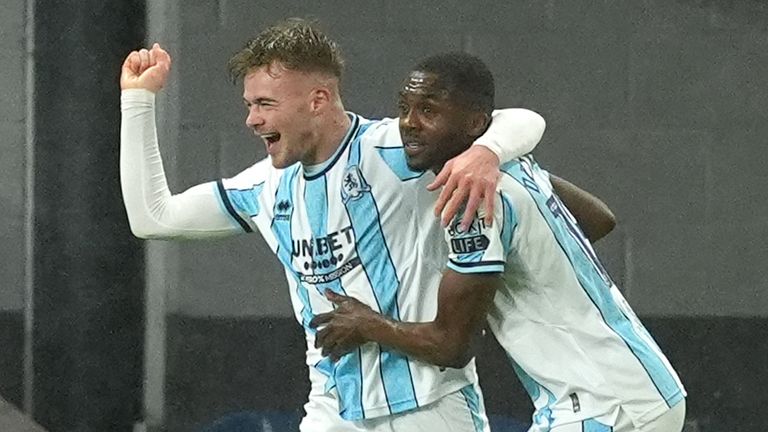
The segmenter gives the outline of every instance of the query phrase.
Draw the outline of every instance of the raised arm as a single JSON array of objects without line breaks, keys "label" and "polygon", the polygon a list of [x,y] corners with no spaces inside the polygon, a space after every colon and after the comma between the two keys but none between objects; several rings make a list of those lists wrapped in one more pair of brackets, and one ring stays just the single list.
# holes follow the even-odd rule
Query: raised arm
[{"label": "raised arm", "polygon": [[428,186],[429,191],[443,187],[435,207],[435,217],[441,217],[442,225],[447,225],[466,201],[466,209],[462,223],[466,228],[482,202],[489,211],[485,223],[492,224],[494,197],[499,174],[499,164],[531,152],[540,141],[546,126],[544,119],[538,114],[530,110],[519,108],[494,110],[491,123],[486,131],[468,150],[447,162],[433,183]]},{"label": "raised arm", "polygon": [[206,238],[226,236],[242,232],[221,209],[213,183],[198,185],[178,195],[172,195],[169,190],[158,145],[155,120],[155,95],[166,82],[171,62],[170,55],[156,44],[151,50],[135,51],[128,55],[122,67],[121,78],[121,142],[120,169],[123,198],[132,232],[138,237],[147,239],[196,238]]},{"label": "raised arm", "polygon": [[602,238],[613,230],[616,224],[615,216],[607,205],[597,197],[567,181],[550,173],[550,181],[554,190],[576,219],[579,225],[589,240],[593,243]]},{"label": "raised arm", "polygon": [[484,325],[486,316],[501,280],[498,274],[461,274],[449,269],[445,271],[439,287],[437,316],[434,321],[419,323],[396,321],[374,311],[354,298],[327,291],[326,296],[337,306],[334,311],[316,316],[309,325],[315,328],[322,328],[316,334],[316,348],[322,348],[323,354],[335,360],[358,346],[368,342],[376,342],[423,361],[444,367],[461,368],[474,356],[472,348]]}]

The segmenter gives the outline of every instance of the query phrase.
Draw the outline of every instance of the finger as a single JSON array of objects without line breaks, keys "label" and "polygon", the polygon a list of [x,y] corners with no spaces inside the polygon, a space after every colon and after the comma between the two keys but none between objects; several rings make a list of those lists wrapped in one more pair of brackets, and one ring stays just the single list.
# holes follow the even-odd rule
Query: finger
[{"label": "finger", "polygon": [[330,331],[327,327],[323,329],[318,331],[315,335],[315,342],[314,344],[315,348],[320,348],[325,346],[329,344],[328,337],[328,333],[329,335]]},{"label": "finger", "polygon": [[352,351],[352,349],[344,347],[340,345],[336,345],[330,350],[329,355],[331,359],[333,362],[337,362],[345,355]]},{"label": "finger", "polygon": [[433,191],[437,189],[445,184],[449,178],[452,171],[452,164],[453,160],[449,160],[443,167],[440,171],[436,177],[427,187],[428,191]]},{"label": "finger", "polygon": [[[445,209],[446,204],[448,203],[457,187],[457,181],[455,177],[451,177],[447,182],[440,193],[436,202],[434,212],[435,216],[439,218],[443,213]],[[443,223],[443,226],[446,226],[446,223]]]},{"label": "finger", "polygon": [[322,346],[321,354],[326,357],[330,355],[333,351],[335,343],[336,343],[335,338],[331,336],[326,336],[323,340],[321,345],[317,346],[317,348],[321,348]]},{"label": "finger", "polygon": [[455,217],[467,199],[469,192],[468,188],[457,188],[452,195],[445,207],[442,214],[442,222],[443,226],[447,226]]},{"label": "finger", "polygon": [[149,67],[156,65],[156,58],[155,53],[156,55],[156,51],[154,48],[148,51],[149,57]]},{"label": "finger", "polygon": [[460,227],[461,231],[466,232],[475,217],[477,210],[482,199],[482,189],[478,188],[473,188],[469,194],[467,202],[465,211],[461,221]]},{"label": "finger", "polygon": [[327,323],[331,321],[333,317],[333,312],[324,313],[318,314],[311,320],[309,324],[310,328],[316,329],[322,325]]},{"label": "finger", "polygon": [[155,50],[155,56],[158,64],[164,64],[169,70],[172,63],[171,57],[166,50],[162,48],[159,44],[155,43],[153,46],[153,50]]},{"label": "finger", "polygon": [[333,303],[338,306],[347,301],[352,300],[352,297],[349,297],[342,294],[337,293],[329,289],[325,289],[325,294],[326,298]]},{"label": "finger", "polygon": [[139,72],[144,72],[149,65],[149,52],[145,49],[141,49],[139,52],[140,59]]},{"label": "finger", "polygon": [[154,60],[154,64],[159,65],[166,66],[170,64],[170,57],[166,51],[162,49],[158,43],[154,43],[150,52]]},{"label": "finger", "polygon": [[125,60],[122,66],[123,69],[131,72],[135,71],[135,67],[134,65],[138,57],[138,53],[135,51],[133,51],[127,55]]},{"label": "finger", "polygon": [[484,195],[484,205],[485,213],[484,222],[487,227],[491,227],[493,223],[494,216],[495,194],[496,184],[492,185],[487,185]]},{"label": "finger", "polygon": [[330,301],[334,303],[337,303],[340,296],[336,293],[330,289],[325,289],[324,294],[326,298]]}]

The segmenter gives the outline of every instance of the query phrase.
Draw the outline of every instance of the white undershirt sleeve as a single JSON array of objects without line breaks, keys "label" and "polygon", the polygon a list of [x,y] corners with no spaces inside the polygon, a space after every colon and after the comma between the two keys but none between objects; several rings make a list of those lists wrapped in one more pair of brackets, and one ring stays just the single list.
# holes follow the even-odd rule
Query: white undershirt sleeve
[{"label": "white undershirt sleeve", "polygon": [[513,159],[524,155],[532,151],[542,138],[546,125],[545,121],[542,116],[533,111],[521,108],[511,108],[507,109],[494,110],[491,123],[485,133],[475,141],[474,145],[481,145],[487,147],[496,154],[502,164]]},{"label": "white undershirt sleeve", "polygon": [[172,239],[176,238],[195,239],[227,236],[244,232],[222,209],[214,182],[195,186],[180,194],[172,195],[168,186],[158,145],[155,120],[155,95],[151,91],[140,89],[122,90],[121,99],[121,109],[122,115],[121,130],[120,171],[123,197],[132,233],[138,237],[148,239]]}]

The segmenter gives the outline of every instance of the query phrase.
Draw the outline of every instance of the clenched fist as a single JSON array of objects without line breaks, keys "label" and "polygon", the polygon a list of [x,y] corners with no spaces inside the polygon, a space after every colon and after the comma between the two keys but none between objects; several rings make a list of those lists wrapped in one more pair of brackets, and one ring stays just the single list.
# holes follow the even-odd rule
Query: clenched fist
[{"label": "clenched fist", "polygon": [[131,89],[146,89],[156,93],[163,87],[167,79],[171,64],[171,57],[159,44],[155,43],[150,50],[143,49],[131,52],[126,58],[123,64],[120,80],[120,85],[122,90]]}]

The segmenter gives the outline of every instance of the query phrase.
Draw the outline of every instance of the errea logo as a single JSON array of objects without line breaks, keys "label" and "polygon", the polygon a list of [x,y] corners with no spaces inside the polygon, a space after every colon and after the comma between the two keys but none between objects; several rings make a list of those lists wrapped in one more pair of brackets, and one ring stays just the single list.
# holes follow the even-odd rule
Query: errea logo
[{"label": "errea logo", "polygon": [[347,167],[343,175],[341,193],[342,191],[342,198],[345,203],[349,201],[358,199],[366,192],[370,192],[370,186],[365,182],[358,166],[356,165],[352,165]]},{"label": "errea logo", "polygon": [[277,202],[275,206],[275,220],[286,220],[290,219],[291,207],[291,203],[287,200],[282,200]]}]

